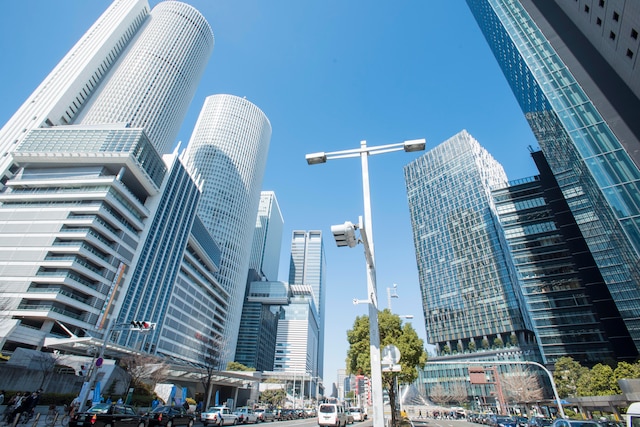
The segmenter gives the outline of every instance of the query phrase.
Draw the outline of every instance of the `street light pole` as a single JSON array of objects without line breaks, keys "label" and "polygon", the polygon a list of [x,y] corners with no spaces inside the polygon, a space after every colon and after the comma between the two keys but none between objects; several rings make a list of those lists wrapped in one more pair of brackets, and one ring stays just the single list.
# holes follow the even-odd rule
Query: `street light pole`
[{"label": "street light pole", "polygon": [[[327,153],[322,152],[318,153],[307,154],[306,159],[309,165],[324,163],[328,160],[361,156],[364,209],[364,221],[360,226],[360,233],[365,250],[365,255],[367,263],[367,291],[369,315],[370,352],[371,374],[371,389],[373,412],[373,427],[384,427],[384,421],[380,348],[380,336],[379,332],[376,275],[371,212],[370,187],[368,167],[368,155],[379,154],[403,150],[409,152],[424,150],[426,142],[424,138],[415,140],[409,140],[399,143],[373,147],[367,147],[366,141],[361,141],[359,149],[346,150]],[[349,242],[349,246],[353,247]]]}]

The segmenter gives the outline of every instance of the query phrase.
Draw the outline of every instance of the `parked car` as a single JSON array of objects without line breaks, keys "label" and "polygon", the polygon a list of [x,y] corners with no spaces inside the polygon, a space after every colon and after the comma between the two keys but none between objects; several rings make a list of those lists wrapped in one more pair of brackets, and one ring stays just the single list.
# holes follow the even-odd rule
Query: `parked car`
[{"label": "parked car", "polygon": [[271,421],[271,422],[275,421],[275,414],[271,410],[265,409],[255,409],[254,413],[255,412],[257,416],[259,421],[262,422]]},{"label": "parked car", "polygon": [[512,417],[499,415],[494,415],[489,419],[491,420],[489,425],[493,427],[516,427],[516,419]]},{"label": "parked car", "polygon": [[147,427],[154,427],[159,426],[164,427],[183,426],[192,427],[195,421],[195,417],[194,414],[190,413],[182,406],[173,406],[163,405],[155,408],[147,417]]},{"label": "parked car", "polygon": [[587,420],[582,420],[564,419],[558,418],[552,423],[552,427],[600,427],[600,424],[595,421]]},{"label": "parked car", "polygon": [[539,417],[533,417],[528,420],[528,427],[547,427],[552,425],[553,421],[551,418]]},{"label": "parked car", "polygon": [[146,422],[145,417],[137,413],[134,408],[128,405],[104,403],[100,403],[91,407],[85,412],[75,414],[69,421],[69,427],[146,427]]},{"label": "parked car", "polygon": [[312,407],[313,408],[305,408],[305,411],[307,418],[315,417],[317,416],[317,412],[316,408]]},{"label": "parked car", "polygon": [[242,423],[244,424],[251,423],[255,423],[259,422],[257,416],[252,408],[246,407],[239,407],[233,412],[238,418],[238,423]]},{"label": "parked car", "polygon": [[207,411],[201,413],[201,417],[200,418],[202,423],[205,427],[210,424],[217,426],[232,425],[238,425],[238,418],[228,407],[224,406],[212,406],[207,409]]},{"label": "parked car", "polygon": [[362,408],[356,407],[352,407],[348,409],[350,410],[349,411],[353,417],[353,420],[356,421],[361,422],[365,420],[364,410],[363,412]]}]

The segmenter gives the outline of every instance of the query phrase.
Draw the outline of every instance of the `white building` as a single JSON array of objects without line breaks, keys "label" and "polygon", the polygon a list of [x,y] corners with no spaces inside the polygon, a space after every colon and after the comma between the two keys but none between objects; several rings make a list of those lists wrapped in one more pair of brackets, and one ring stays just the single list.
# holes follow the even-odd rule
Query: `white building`
[{"label": "white building", "polygon": [[220,270],[216,275],[223,287],[230,295],[228,316],[224,341],[224,360],[229,361],[234,358],[247,280],[253,235],[271,134],[271,126],[267,118],[259,108],[245,99],[230,95],[213,95],[206,99],[187,148],[189,166],[197,170],[203,180],[203,193],[197,213],[221,250],[221,261]]},{"label": "white building", "polygon": [[[190,6],[179,2],[163,2],[151,11],[146,0],[116,0],[62,60],[0,131],[0,175],[4,189],[0,197],[0,302],[4,314],[0,320],[0,347],[8,352],[19,346],[41,348],[46,337],[91,334],[103,331],[111,314],[118,313],[127,296],[131,270],[141,250],[168,171],[157,150],[165,149],[177,134],[190,100],[213,47],[213,34],[203,17]],[[186,233],[182,238],[182,251],[187,241]],[[194,188],[190,194],[196,198],[199,189]],[[191,180],[185,172],[185,185]]]}]

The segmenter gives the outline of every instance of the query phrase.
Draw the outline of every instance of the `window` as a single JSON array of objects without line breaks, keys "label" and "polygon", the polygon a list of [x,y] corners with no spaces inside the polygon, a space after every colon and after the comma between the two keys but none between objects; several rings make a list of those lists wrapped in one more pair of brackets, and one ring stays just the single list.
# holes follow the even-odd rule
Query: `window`
[{"label": "window", "polygon": [[611,30],[609,37],[611,40],[615,40],[616,36],[616,34],[612,31]]},{"label": "window", "polygon": [[614,10],[613,15],[613,20],[617,22],[619,21],[620,15],[616,12]]},{"label": "window", "polygon": [[596,24],[599,26],[603,25],[602,24],[602,22],[601,18],[597,18],[596,20]]},{"label": "window", "polygon": [[627,49],[626,54],[627,57],[632,58],[633,58],[633,52],[629,49]]},{"label": "window", "polygon": [[603,8],[605,3],[605,0],[599,0],[599,7]]},{"label": "window", "polygon": [[634,29],[632,29],[631,32],[631,37],[636,40],[638,39],[638,31]]},{"label": "window", "polygon": [[587,5],[584,6],[584,11],[587,13],[589,13],[590,9],[591,8]]}]

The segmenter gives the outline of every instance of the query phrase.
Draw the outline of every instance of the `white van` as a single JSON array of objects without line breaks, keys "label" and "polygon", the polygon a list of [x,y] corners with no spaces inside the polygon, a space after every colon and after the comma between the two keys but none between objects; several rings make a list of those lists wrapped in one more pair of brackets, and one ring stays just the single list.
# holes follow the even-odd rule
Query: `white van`
[{"label": "white van", "polygon": [[626,414],[627,418],[626,419],[626,423],[627,427],[640,427],[640,402],[636,402],[631,404],[627,410]]},{"label": "white van", "polygon": [[321,426],[344,427],[347,425],[347,419],[345,410],[343,406],[341,405],[329,403],[324,403],[319,406],[318,411],[318,425]]}]

